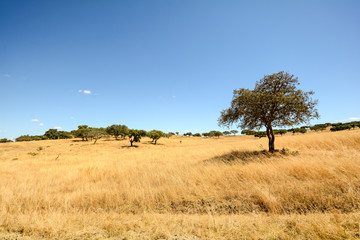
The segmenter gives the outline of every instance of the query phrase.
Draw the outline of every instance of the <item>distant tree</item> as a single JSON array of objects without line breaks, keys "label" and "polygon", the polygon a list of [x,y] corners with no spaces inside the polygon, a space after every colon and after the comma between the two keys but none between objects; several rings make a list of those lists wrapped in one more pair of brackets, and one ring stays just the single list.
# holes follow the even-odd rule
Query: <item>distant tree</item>
[{"label": "distant tree", "polygon": [[141,136],[144,137],[147,135],[147,131],[143,130],[138,130]]},{"label": "distant tree", "polygon": [[231,130],[230,132],[234,135],[235,135],[239,132],[236,130]]},{"label": "distant tree", "polygon": [[27,135],[23,135],[15,139],[16,142],[29,141],[36,141],[49,139],[45,136],[43,135],[31,136]]},{"label": "distant tree", "polygon": [[224,134],[222,132],[213,130],[214,131],[210,131],[209,134],[210,137],[218,137],[218,138]]},{"label": "distant tree", "polygon": [[244,89],[234,90],[234,94],[230,108],[223,110],[218,121],[220,126],[229,126],[237,122],[240,128],[254,130],[265,126],[267,135],[269,142],[269,152],[275,152],[275,139],[273,127],[280,126],[291,126],[306,122],[313,118],[319,117],[316,107],[317,101],[311,99],[312,92],[305,92],[296,88],[298,84],[298,78],[283,71],[271,75],[267,75],[256,83],[254,90]]},{"label": "distant tree", "polygon": [[253,135],[257,132],[256,131],[250,130],[243,130],[242,129],[241,134],[248,135]]},{"label": "distant tree", "polygon": [[352,128],[351,125],[347,124],[340,124],[342,125],[338,125],[329,129],[332,131],[336,131],[349,130]]},{"label": "distant tree", "polygon": [[2,143],[13,142],[13,141],[6,138],[2,138],[4,139],[0,139],[0,143]]},{"label": "distant tree", "polygon": [[303,134],[307,132],[307,129],[303,128],[291,128],[293,129],[288,129],[287,132],[291,131],[293,134],[298,133],[303,133]]},{"label": "distant tree", "polygon": [[310,130],[317,131],[322,131],[326,129],[326,127],[330,126],[326,124],[317,124],[315,125],[310,127]]},{"label": "distant tree", "polygon": [[254,137],[263,138],[261,137],[266,137],[267,136],[265,131],[259,131],[254,133]]},{"label": "distant tree", "polygon": [[200,133],[196,133],[192,136],[197,137],[201,137],[201,134]]},{"label": "distant tree", "polygon": [[82,138],[82,141],[88,141],[90,128],[89,129],[88,125],[79,125],[77,130],[75,130],[71,132],[74,136],[78,138]]},{"label": "distant tree", "polygon": [[58,131],[58,139],[71,139],[72,137],[71,133],[64,131]]},{"label": "distant tree", "polygon": [[186,132],[188,133],[184,133],[184,136],[190,136],[194,135],[190,132]]},{"label": "distant tree", "polygon": [[205,137],[209,137],[209,133],[202,133],[202,136]]},{"label": "distant tree", "polygon": [[140,142],[140,141],[143,136],[143,132],[142,132],[143,130],[130,129],[128,135],[130,141],[131,147],[133,147],[133,143],[136,142]]},{"label": "distant tree", "polygon": [[280,134],[282,137],[282,135],[287,133],[288,131],[284,129],[279,129],[281,130],[274,130],[274,134]]},{"label": "distant tree", "polygon": [[178,134],[179,136],[179,132],[175,132],[177,136]]},{"label": "distant tree", "polygon": [[44,136],[45,136],[49,139],[59,139],[59,134],[57,129],[49,129],[49,130],[45,132]]},{"label": "distant tree", "polygon": [[356,122],[357,121],[354,121],[347,124],[350,125],[354,130],[355,127],[359,127],[360,129],[360,121]]},{"label": "distant tree", "polygon": [[226,136],[231,134],[231,132],[229,131],[225,131],[221,133],[224,135],[226,135]]},{"label": "distant tree", "polygon": [[354,130],[356,126],[359,126],[355,123],[351,123],[349,124]]},{"label": "distant tree", "polygon": [[105,128],[89,128],[89,130],[87,134],[88,137],[92,139],[94,139],[94,143],[92,144],[96,144],[97,141],[103,137],[108,136],[108,134]]},{"label": "distant tree", "polygon": [[153,141],[156,146],[157,142],[160,138],[165,136],[165,133],[161,132],[163,131],[157,130],[153,130],[148,132],[147,131],[147,136],[152,139],[152,143]]},{"label": "distant tree", "polygon": [[173,132],[169,132],[168,134],[170,137],[176,134]]},{"label": "distant tree", "polygon": [[106,128],[106,132],[110,135],[114,136],[116,140],[117,140],[120,135],[123,139],[124,138],[128,135],[129,131],[128,127],[125,125],[115,125],[115,124]]}]

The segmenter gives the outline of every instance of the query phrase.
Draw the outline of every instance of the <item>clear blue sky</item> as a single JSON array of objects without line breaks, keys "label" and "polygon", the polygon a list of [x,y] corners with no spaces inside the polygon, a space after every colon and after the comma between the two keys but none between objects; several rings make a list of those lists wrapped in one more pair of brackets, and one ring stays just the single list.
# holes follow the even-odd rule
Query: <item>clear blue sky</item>
[{"label": "clear blue sky", "polygon": [[162,1],[72,0],[33,1],[1,0],[0,5],[0,91],[1,99],[0,137],[12,138],[25,134],[42,134],[50,128],[59,127],[67,131],[75,129],[81,124],[98,127],[125,123],[128,127],[149,130],[205,132],[211,130],[223,130],[216,125],[221,110],[230,106],[233,89],[254,87],[256,81],[267,75],[284,70],[299,77],[301,90],[315,90],[315,98],[319,99],[318,108],[321,118],[311,124],[360,118],[360,1],[355,0],[329,1],[252,1],[166,0]]}]

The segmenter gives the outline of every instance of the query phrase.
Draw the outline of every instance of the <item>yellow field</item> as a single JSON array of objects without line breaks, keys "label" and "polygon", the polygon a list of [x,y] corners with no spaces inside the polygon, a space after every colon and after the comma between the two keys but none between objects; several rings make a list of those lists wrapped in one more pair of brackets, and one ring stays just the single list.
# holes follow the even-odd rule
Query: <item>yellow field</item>
[{"label": "yellow field", "polygon": [[[267,148],[267,139],[257,139],[251,136],[222,137],[218,139],[179,137],[160,139],[157,145],[150,144],[149,139],[142,139],[137,148],[128,148],[130,141],[99,140],[95,146],[91,143],[71,140],[56,140],[0,144],[0,239],[188,239],[360,239],[360,129],[350,131],[314,133],[299,135],[287,134],[276,139],[275,148],[289,148],[285,155],[277,154],[270,157],[256,152]],[[236,151],[244,159],[226,162],[227,154]]]}]

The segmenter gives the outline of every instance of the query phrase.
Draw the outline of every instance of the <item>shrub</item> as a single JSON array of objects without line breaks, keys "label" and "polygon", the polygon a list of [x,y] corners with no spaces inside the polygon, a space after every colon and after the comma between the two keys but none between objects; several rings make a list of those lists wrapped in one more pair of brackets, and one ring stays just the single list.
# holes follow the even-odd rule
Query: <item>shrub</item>
[{"label": "shrub", "polygon": [[263,138],[261,137],[266,137],[267,135],[265,131],[259,131],[255,133],[254,136],[254,137]]},{"label": "shrub", "polygon": [[13,141],[6,138],[2,138],[4,139],[0,139],[0,143],[2,143],[13,142]]},{"label": "shrub", "polygon": [[257,132],[256,131],[250,130],[243,130],[242,129],[241,134],[249,135],[253,135]]}]

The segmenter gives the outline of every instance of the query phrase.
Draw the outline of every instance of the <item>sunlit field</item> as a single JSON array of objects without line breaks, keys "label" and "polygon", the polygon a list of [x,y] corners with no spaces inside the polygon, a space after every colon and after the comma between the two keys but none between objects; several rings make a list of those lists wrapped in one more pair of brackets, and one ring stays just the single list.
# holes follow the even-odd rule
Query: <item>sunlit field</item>
[{"label": "sunlit field", "polygon": [[275,148],[284,149],[282,153],[266,154],[260,151],[267,149],[267,138],[258,139],[251,136],[231,136],[216,138],[182,137],[161,138],[155,146],[148,138],[144,138],[132,149],[128,140],[101,139],[95,145],[91,142],[83,142],[79,139],[55,140],[0,144],[0,239],[212,239],[360,239],[360,128],[332,133],[328,131],[293,135],[292,133],[276,137]]}]

